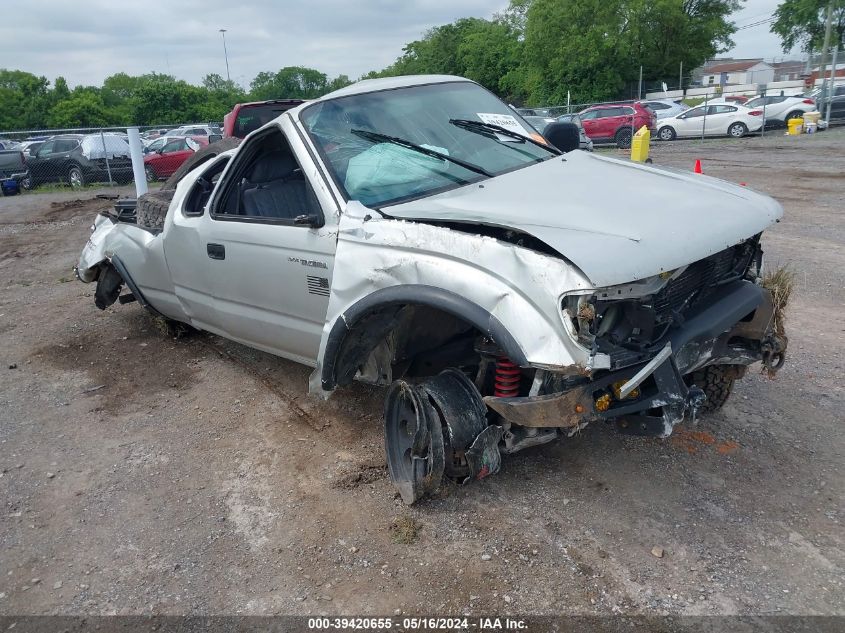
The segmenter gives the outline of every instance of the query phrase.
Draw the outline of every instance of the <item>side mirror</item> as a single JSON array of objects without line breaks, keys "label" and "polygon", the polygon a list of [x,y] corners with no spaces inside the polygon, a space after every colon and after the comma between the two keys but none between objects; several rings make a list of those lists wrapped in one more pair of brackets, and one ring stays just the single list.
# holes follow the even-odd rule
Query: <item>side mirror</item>
[{"label": "side mirror", "polygon": [[322,225],[321,218],[317,215],[304,214],[294,217],[294,225],[303,225],[308,226],[314,228],[318,228]]},{"label": "side mirror", "polygon": [[209,134],[208,137],[208,143],[211,144],[219,141],[223,139],[221,134]]},{"label": "side mirror", "polygon": [[544,130],[543,135],[549,143],[565,154],[580,147],[580,130],[576,124],[569,122],[556,122],[548,125]]}]

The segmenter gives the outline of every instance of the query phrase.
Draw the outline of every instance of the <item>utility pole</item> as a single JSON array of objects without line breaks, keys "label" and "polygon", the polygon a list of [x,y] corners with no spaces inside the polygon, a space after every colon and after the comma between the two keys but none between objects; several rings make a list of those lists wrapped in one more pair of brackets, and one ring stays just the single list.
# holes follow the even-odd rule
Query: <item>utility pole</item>
[{"label": "utility pole", "polygon": [[683,90],[683,61],[680,62],[679,79],[679,90]]},{"label": "utility pole", "polygon": [[227,30],[222,28],[218,30],[222,35],[224,51],[224,56],[226,65],[227,75],[227,81],[231,81],[229,68],[227,50],[226,45],[225,34]]},{"label": "utility pole", "polygon": [[825,121],[827,121],[829,125],[832,102],[835,94],[835,83],[837,59],[839,46],[837,45],[834,49],[832,60],[831,78],[830,81],[829,96],[827,101]]},{"label": "utility pole", "polygon": [[642,100],[642,84],[643,68],[641,64],[639,73],[638,94],[638,100]]},{"label": "utility pole", "polygon": [[824,41],[822,48],[822,56],[820,66],[820,71],[819,76],[822,80],[821,91],[821,99],[824,100],[826,93],[826,76],[827,57],[830,44],[832,25],[832,16],[834,0],[830,0],[827,8],[826,23]]}]

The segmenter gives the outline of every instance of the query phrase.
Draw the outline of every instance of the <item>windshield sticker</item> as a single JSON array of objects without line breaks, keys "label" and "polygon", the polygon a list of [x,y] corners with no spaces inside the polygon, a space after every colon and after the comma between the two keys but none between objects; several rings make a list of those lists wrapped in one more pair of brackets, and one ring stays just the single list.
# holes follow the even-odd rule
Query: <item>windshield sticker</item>
[{"label": "windshield sticker", "polygon": [[[528,136],[527,132],[514,116],[505,114],[485,113],[475,113],[483,123],[496,125],[520,134],[524,136]],[[501,140],[506,140],[513,141],[515,140],[507,137],[502,137]]]}]

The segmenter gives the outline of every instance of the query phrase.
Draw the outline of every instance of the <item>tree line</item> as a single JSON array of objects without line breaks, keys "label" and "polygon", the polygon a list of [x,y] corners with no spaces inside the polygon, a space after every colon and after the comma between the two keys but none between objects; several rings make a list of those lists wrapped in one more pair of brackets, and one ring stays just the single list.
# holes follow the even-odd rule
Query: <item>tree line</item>
[{"label": "tree line", "polygon": [[204,77],[200,85],[194,85],[166,74],[152,73],[136,76],[120,73],[107,77],[101,86],[78,86],[71,90],[63,77],[58,77],[51,87],[48,78],[17,70],[0,70],[0,130],[121,126],[128,125],[160,125],[219,121],[238,102],[276,98],[315,98],[352,82],[345,74],[331,80],[321,71],[300,67],[287,67],[275,72],[262,72],[251,82],[249,91],[217,74],[210,74]]},{"label": "tree line", "polygon": [[[511,103],[523,105],[563,104],[569,94],[573,102],[603,101],[630,95],[641,73],[645,82],[666,80],[672,86],[681,66],[690,70],[733,46],[732,35],[736,29],[729,19],[745,0],[512,0],[508,8],[491,19],[467,18],[430,29],[418,40],[407,43],[398,59],[386,68],[366,74],[363,78],[416,74],[455,74],[473,79]],[[198,86],[166,74],[152,73],[136,76],[120,72],[105,79],[101,86],[78,86],[71,90],[62,76],[51,85],[48,79],[18,70],[0,70],[0,130],[172,124],[221,120],[236,102],[277,98],[315,98],[353,82],[346,74],[331,79],[317,69],[296,66],[257,74],[247,90],[217,74],[208,74]],[[772,30],[780,35],[786,50],[799,43],[808,48],[818,45],[827,0],[785,0],[778,10]],[[836,30],[841,40],[845,24],[845,0],[836,0]]]}]

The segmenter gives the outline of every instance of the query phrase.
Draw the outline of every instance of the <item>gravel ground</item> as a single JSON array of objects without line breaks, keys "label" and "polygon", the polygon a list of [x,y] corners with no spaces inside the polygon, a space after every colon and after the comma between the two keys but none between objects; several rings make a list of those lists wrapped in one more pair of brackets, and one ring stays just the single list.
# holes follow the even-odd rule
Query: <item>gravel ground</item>
[{"label": "gravel ground", "polygon": [[597,424],[570,439],[508,457],[501,474],[466,487],[446,486],[438,498],[408,509],[396,498],[386,474],[380,418],[382,391],[364,386],[348,387],[325,404],[306,397],[307,368],[205,334],[178,341],[163,337],[136,303],[98,312],[89,287],[73,280],[71,268],[85,242],[94,212],[109,203],[61,193],[0,199],[0,500],[0,614],[498,614],[845,614],[843,504],[843,355],[845,351],[845,129],[812,136],[654,144],[654,162],[690,171],[699,157],[706,173],[765,191],[783,202],[787,215],[763,238],[768,263],[793,265],[799,281],[788,315],[789,362],[774,381],[751,370],[722,412],[682,426],[667,440],[630,438]]}]

